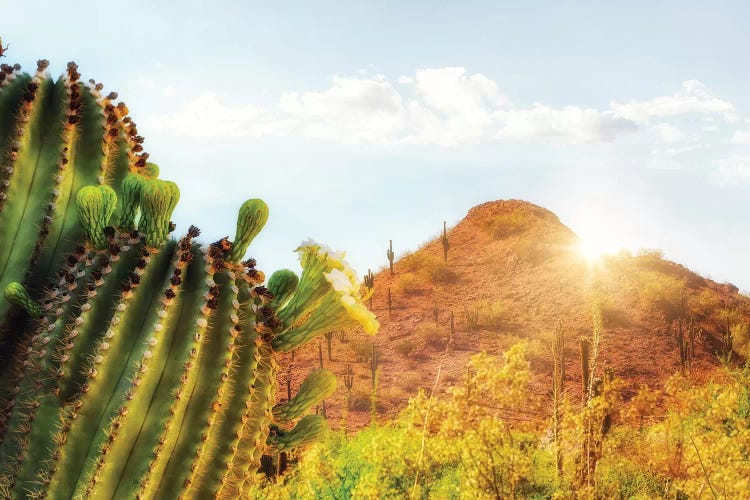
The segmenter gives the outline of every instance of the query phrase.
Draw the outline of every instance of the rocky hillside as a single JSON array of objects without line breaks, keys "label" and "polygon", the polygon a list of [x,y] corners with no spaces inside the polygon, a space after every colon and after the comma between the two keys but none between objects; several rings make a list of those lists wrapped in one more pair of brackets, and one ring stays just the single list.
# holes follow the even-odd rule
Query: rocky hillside
[{"label": "rocky hillside", "polygon": [[[660,386],[682,367],[677,335],[682,318],[684,339],[691,319],[696,333],[689,376],[701,382],[718,376],[719,356],[727,354],[727,324],[733,333],[733,362],[738,362],[747,351],[750,301],[731,284],[719,284],[696,274],[680,265],[664,260],[658,252],[612,256],[593,261],[582,256],[576,235],[547,210],[521,200],[493,201],[472,208],[461,222],[448,230],[449,251],[446,265],[441,237],[396,261],[392,276],[387,265],[376,274],[372,306],[382,325],[380,333],[374,340],[379,360],[377,401],[379,419],[396,413],[420,388],[432,390],[439,367],[438,392],[463,380],[468,359],[480,350],[498,354],[515,342],[526,341],[533,377],[527,415],[505,416],[529,421],[547,415],[552,365],[550,344],[555,327],[561,322],[565,339],[566,385],[573,400],[580,395],[580,337],[591,338],[596,324],[601,324],[597,374],[608,368],[625,381],[625,397],[632,396],[642,384]],[[296,355],[290,371],[279,374],[280,394],[283,398],[288,379],[295,389],[305,374],[318,365],[321,353],[324,365],[341,375],[338,392],[327,403],[327,413],[334,426],[360,427],[370,421],[371,361],[371,340],[359,332],[336,332],[331,339],[331,356],[329,360],[326,339]],[[354,376],[349,412],[344,411],[347,394],[343,376],[350,365]],[[454,333],[446,347],[453,315]]]}]

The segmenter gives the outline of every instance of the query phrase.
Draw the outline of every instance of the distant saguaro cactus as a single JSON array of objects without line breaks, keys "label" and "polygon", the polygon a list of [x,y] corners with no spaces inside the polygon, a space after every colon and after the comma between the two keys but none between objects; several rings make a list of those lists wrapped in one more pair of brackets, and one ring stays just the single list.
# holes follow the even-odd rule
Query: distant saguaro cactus
[{"label": "distant saguaro cactus", "polygon": [[389,240],[389,248],[386,252],[386,253],[389,263],[390,273],[392,277],[395,273],[394,272],[394,262],[395,254],[393,250],[392,244],[392,240]]},{"label": "distant saguaro cactus", "polygon": [[444,259],[447,264],[448,252],[450,247],[450,243],[447,234],[447,224],[445,220],[444,223],[442,239],[442,242],[444,258]]},{"label": "distant saguaro cactus", "polygon": [[345,387],[347,391],[347,409],[350,409],[351,405],[351,394],[353,387],[354,380],[354,376],[351,364],[347,364],[347,370],[343,377]]},{"label": "distant saguaro cactus", "polygon": [[388,306],[389,316],[390,318],[392,315],[392,298],[391,289],[392,288],[388,287],[387,292],[387,302]]},{"label": "distant saguaro cactus", "polygon": [[364,277],[364,282],[365,286],[368,290],[369,301],[370,309],[372,309],[372,298],[374,286],[374,279],[375,277],[369,268],[367,273]]},{"label": "distant saguaro cactus", "polygon": [[334,331],[329,331],[324,334],[327,344],[327,349],[328,357],[329,361],[332,361],[332,340],[334,335]]}]

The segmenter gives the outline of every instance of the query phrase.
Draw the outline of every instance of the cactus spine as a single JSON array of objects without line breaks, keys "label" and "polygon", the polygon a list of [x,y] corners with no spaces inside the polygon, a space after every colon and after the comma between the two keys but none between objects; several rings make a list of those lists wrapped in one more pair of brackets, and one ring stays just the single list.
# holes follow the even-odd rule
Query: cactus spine
[{"label": "cactus spine", "polygon": [[82,84],[74,62],[57,82],[47,77],[47,61],[39,61],[34,76],[19,74],[19,68],[0,65],[0,242],[0,286],[4,292],[0,311],[0,498],[77,498],[232,498],[246,494],[263,452],[281,453],[310,442],[325,432],[326,422],[304,412],[332,392],[335,376],[315,371],[286,406],[274,407],[279,352],[294,349],[332,329],[362,324],[369,333],[377,331],[377,321],[361,302],[359,285],[341,255],[311,241],[297,248],[303,265],[301,281],[289,270],[276,272],[267,282],[253,259],[242,261],[250,244],[266,222],[269,210],[263,201],[251,198],[240,207],[235,236],[203,247],[194,241],[200,232],[192,226],[180,240],[171,239],[171,215],[180,197],[177,185],[157,178],[159,169],[148,161],[138,130],[116,93],[103,95],[100,83]]}]

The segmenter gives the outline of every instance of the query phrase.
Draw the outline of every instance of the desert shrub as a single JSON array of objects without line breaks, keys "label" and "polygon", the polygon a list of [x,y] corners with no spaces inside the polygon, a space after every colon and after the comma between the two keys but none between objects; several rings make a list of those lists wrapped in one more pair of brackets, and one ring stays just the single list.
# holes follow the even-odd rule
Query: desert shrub
[{"label": "desert shrub", "polygon": [[444,348],[447,340],[447,332],[442,330],[439,326],[432,323],[422,323],[417,326],[415,332],[419,338],[420,336],[426,345],[435,349],[440,350]]},{"label": "desert shrub", "polygon": [[363,360],[369,359],[372,351],[372,345],[371,341],[363,340],[352,340],[350,343],[350,347],[357,357],[358,359]]},{"label": "desert shrub", "polygon": [[429,262],[425,267],[423,271],[426,276],[432,283],[441,284],[445,284],[454,283],[458,277],[455,271],[449,267],[442,261],[436,259]]},{"label": "desert shrub", "polygon": [[732,336],[734,349],[739,353],[746,358],[750,358],[750,330],[747,323],[743,321],[741,321],[731,325],[730,330]]},{"label": "desert shrub", "polygon": [[640,282],[640,295],[648,304],[663,312],[667,320],[675,319],[680,313],[682,297],[685,289],[685,281],[666,274],[654,271],[639,271],[638,278]]},{"label": "desert shrub", "polygon": [[507,317],[507,313],[504,306],[498,302],[489,302],[485,301],[470,306],[464,309],[464,317],[467,324],[467,328],[469,332],[475,331],[480,328],[495,328],[502,325]]},{"label": "desert shrub", "polygon": [[399,342],[394,345],[394,349],[400,354],[405,357],[408,357],[415,352],[417,346],[415,342],[411,339],[406,339]]},{"label": "desert shrub", "polygon": [[351,410],[356,411],[362,412],[369,411],[371,407],[371,392],[363,389],[354,389],[351,394],[350,405]]},{"label": "desert shrub", "polygon": [[433,258],[429,254],[420,251],[406,255],[400,259],[399,263],[403,265],[406,268],[412,271],[417,271],[424,266],[425,262]]},{"label": "desert shrub", "polygon": [[619,498],[623,499],[638,498],[661,498],[668,484],[668,479],[662,475],[653,472],[622,456],[604,457],[597,467],[597,492],[599,498]]},{"label": "desert shrub", "polygon": [[419,279],[415,275],[411,274],[407,274],[400,276],[397,282],[397,289],[402,293],[406,295],[417,295],[423,292],[422,284]]},{"label": "desert shrub", "polygon": [[501,239],[524,231],[529,227],[533,220],[529,215],[520,210],[514,210],[509,212],[503,213],[493,217],[487,221],[487,228],[492,236],[497,239]]},{"label": "desert shrub", "polygon": [[707,288],[700,291],[699,293],[691,295],[688,300],[688,306],[691,312],[707,317],[716,313],[721,307],[721,300],[718,294]]},{"label": "desert shrub", "polygon": [[454,270],[447,266],[442,258],[422,252],[418,252],[405,256],[402,260],[403,264],[410,270],[414,272],[414,276],[418,276],[430,282],[443,284],[455,282],[457,275]]}]

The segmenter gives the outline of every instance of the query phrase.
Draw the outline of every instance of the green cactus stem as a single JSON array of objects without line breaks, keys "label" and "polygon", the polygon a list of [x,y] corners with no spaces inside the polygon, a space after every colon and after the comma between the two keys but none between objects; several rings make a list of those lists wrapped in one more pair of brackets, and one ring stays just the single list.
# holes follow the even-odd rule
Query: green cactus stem
[{"label": "green cactus stem", "polygon": [[305,380],[296,395],[288,402],[278,405],[273,408],[274,417],[283,421],[291,421],[301,416],[307,409],[316,405],[332,394],[336,388],[336,377],[330,370],[324,369],[318,369],[311,373]]},{"label": "green cactus stem", "polygon": [[47,61],[39,61],[34,75],[21,75],[16,67],[0,65],[0,209],[0,324],[0,497],[12,499],[188,499],[248,497],[263,454],[284,452],[306,445],[326,433],[326,419],[306,413],[335,390],[335,376],[326,370],[314,371],[287,404],[274,408],[277,376],[282,351],[302,346],[330,330],[360,326],[370,334],[378,330],[377,320],[364,306],[355,275],[339,254],[311,241],[300,247],[302,278],[287,269],[273,274],[267,284],[254,259],[239,262],[268,218],[268,208],[260,199],[249,199],[239,210],[234,243],[224,239],[205,246],[195,241],[201,232],[192,225],[180,239],[169,237],[175,226],[169,221],[180,197],[177,184],[160,179],[125,104],[93,80],[84,86],[74,62],[57,82],[47,77]]}]

